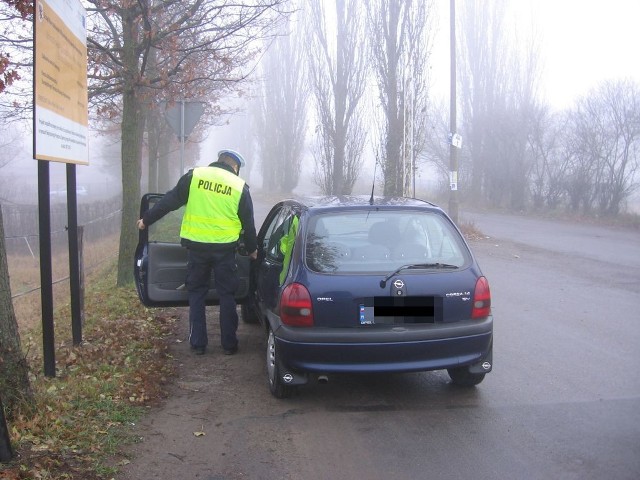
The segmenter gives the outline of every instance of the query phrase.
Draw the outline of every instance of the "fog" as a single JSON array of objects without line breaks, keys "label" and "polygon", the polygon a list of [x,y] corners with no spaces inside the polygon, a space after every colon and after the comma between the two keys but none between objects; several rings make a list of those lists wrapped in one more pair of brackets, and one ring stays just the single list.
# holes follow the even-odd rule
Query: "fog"
[{"label": "fog", "polygon": [[[5,150],[11,152],[10,156],[0,163],[0,199],[1,203],[14,204],[35,205],[38,201],[38,162],[33,159],[32,142],[28,131],[23,136],[10,139],[8,145],[6,136],[1,141],[5,146]],[[76,165],[76,180],[78,191],[77,199],[79,203],[110,199],[121,195],[122,186],[120,170],[118,165],[119,159],[119,152],[118,148],[105,151],[104,140],[99,136],[92,136],[90,143],[90,165]],[[66,203],[67,173],[67,165],[59,162],[49,162],[50,188],[52,203]],[[92,154],[95,149],[96,153]]]},{"label": "fog", "polygon": [[[629,52],[632,46],[640,44],[640,31],[634,23],[640,12],[640,3],[626,0],[617,0],[605,6],[599,2],[529,0],[506,3],[508,7],[507,20],[504,27],[511,42],[524,49],[533,42],[540,58],[538,67],[536,94],[541,102],[553,112],[571,111],[582,98],[590,96],[603,82],[623,79],[640,80],[640,60]],[[438,13],[429,67],[431,75],[430,100],[433,105],[447,105],[449,98],[449,19],[448,2],[436,2]],[[440,171],[432,164],[423,162],[415,173],[415,189],[428,196],[442,194],[442,186],[446,181],[446,172]],[[312,154],[312,134],[306,140],[299,183],[292,193],[320,193],[315,170],[316,162]],[[226,140],[238,137],[233,129],[247,129],[246,116],[235,118],[231,115],[228,126],[213,129],[201,150],[207,154],[230,143]],[[370,193],[373,182],[375,159],[374,146],[369,138],[364,149],[360,172],[352,193]],[[253,187],[262,187],[262,179],[256,170],[263,160],[255,145],[241,145],[237,147],[251,159],[251,171],[244,173]],[[640,199],[636,191],[629,198],[627,209],[640,212]],[[435,117],[431,121],[430,127],[436,136],[441,125]],[[375,98],[375,82],[371,80],[370,95]],[[382,173],[378,167],[375,179],[380,183]],[[316,127],[313,119],[307,130],[312,133]],[[447,145],[442,135],[434,141]],[[313,118],[313,99],[308,101]],[[445,111],[443,121],[448,121]]]},{"label": "fog", "polygon": [[[640,16],[640,3],[627,0],[613,0],[609,2],[568,0],[560,2],[549,0],[508,1],[509,10],[507,27],[510,34],[525,46],[527,38],[534,38],[540,51],[539,96],[553,111],[572,109],[576,102],[605,80],[628,78],[640,81],[640,60],[632,51],[640,42],[640,31],[635,23]],[[254,190],[266,189],[260,169],[265,159],[256,142],[245,142],[247,130],[254,136],[258,135],[250,119],[250,105],[247,101],[244,110],[222,118],[203,135],[204,139],[196,148],[198,153],[185,159],[185,165],[206,164],[214,160],[215,152],[222,148],[235,148],[247,157],[248,165],[242,173]],[[0,196],[3,202],[33,204],[37,202],[37,162],[32,158],[31,133],[26,127],[21,138],[9,137],[5,132],[2,141],[8,154],[0,164]],[[119,195],[121,190],[119,147],[93,131],[90,136],[90,157],[88,166],[76,166],[79,202],[103,199]],[[434,2],[437,12],[429,64],[430,78],[430,101],[432,105],[447,105],[449,92],[449,19],[448,2]],[[292,193],[321,194],[313,151],[314,101],[309,97],[307,105],[311,119],[301,156],[301,171],[299,180]],[[375,167],[376,146],[369,137],[363,147],[362,158],[352,192],[358,194],[370,194],[376,172],[376,191],[381,191],[382,173],[380,167]],[[439,194],[446,180],[444,172],[425,160],[411,175],[415,177],[415,189],[429,196]],[[50,162],[52,201],[63,201],[66,184],[66,165]],[[446,140],[437,129],[444,123],[433,116],[430,126],[437,142],[446,149]],[[628,207],[637,211],[638,197],[636,192],[630,199]],[[375,96],[375,80],[369,80],[369,95]],[[254,85],[260,82],[257,74],[252,80]],[[176,175],[169,182],[176,183]],[[463,149],[468,146],[466,137]]]}]

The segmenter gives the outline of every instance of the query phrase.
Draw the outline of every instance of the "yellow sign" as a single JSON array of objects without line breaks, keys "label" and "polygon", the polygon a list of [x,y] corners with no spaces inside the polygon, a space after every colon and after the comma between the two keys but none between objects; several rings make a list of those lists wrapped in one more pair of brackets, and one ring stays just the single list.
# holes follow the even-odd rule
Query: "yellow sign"
[{"label": "yellow sign", "polygon": [[88,164],[88,127],[87,82],[86,12],[78,0],[36,0],[34,55],[34,95],[35,99],[34,126],[35,144],[34,159],[73,163]]}]

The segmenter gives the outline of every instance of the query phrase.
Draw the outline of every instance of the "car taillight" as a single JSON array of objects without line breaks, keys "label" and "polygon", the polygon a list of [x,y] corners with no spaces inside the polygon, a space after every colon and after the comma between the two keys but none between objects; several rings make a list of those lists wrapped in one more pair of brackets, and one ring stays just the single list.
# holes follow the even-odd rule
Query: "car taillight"
[{"label": "car taillight", "polygon": [[489,316],[491,312],[491,295],[488,280],[484,277],[480,277],[477,281],[473,301],[473,307],[472,309],[471,318],[483,318]]},{"label": "car taillight", "polygon": [[297,283],[292,283],[285,288],[282,294],[280,305],[280,315],[282,322],[286,325],[293,326],[308,327],[313,326],[313,317],[311,297],[305,286]]}]

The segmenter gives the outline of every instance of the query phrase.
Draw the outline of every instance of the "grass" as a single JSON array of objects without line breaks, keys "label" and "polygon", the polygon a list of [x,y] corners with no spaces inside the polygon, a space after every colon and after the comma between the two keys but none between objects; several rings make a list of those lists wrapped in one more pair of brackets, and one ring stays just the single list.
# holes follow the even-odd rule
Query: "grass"
[{"label": "grass", "polygon": [[107,268],[93,273],[86,283],[88,287],[85,292],[85,321],[82,346],[71,345],[70,308],[66,304],[55,311],[56,361],[56,378],[49,378],[42,374],[41,334],[37,326],[21,337],[31,368],[31,383],[35,393],[35,404],[10,413],[9,426],[15,457],[11,463],[0,465],[0,479],[103,479],[112,477],[120,465],[128,461],[124,449],[137,440],[131,427],[151,405],[166,395],[164,388],[173,373],[172,362],[167,349],[167,337],[172,335],[177,316],[169,310],[148,310],[141,305],[133,288],[116,288],[115,261]]},{"label": "grass", "polygon": [[[40,271],[39,258],[29,256],[8,254],[8,263],[12,295],[15,296],[13,303],[18,323],[22,332],[27,332],[37,326],[41,317],[41,310],[39,290],[40,278]],[[105,259],[115,259],[119,240],[117,236],[108,236],[90,243],[85,242],[83,252],[83,263],[85,267],[85,275],[91,275],[94,270],[99,270],[105,267]],[[57,303],[69,298],[69,264],[68,249],[59,249],[62,251],[52,254],[52,274],[54,299]]]},{"label": "grass", "polygon": [[478,229],[473,221],[467,221],[465,222],[460,222],[458,225],[466,240],[479,240],[487,237]]}]

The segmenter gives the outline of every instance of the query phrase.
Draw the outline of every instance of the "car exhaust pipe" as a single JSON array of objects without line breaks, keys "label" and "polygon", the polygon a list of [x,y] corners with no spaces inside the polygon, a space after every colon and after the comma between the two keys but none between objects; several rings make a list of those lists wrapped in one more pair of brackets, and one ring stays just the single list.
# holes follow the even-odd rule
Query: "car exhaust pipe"
[{"label": "car exhaust pipe", "polygon": [[327,376],[328,375],[319,375],[317,380],[319,384],[327,384],[329,380]]}]

